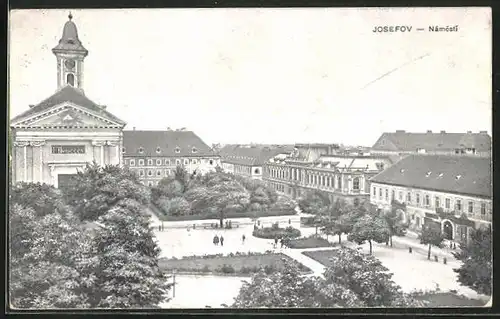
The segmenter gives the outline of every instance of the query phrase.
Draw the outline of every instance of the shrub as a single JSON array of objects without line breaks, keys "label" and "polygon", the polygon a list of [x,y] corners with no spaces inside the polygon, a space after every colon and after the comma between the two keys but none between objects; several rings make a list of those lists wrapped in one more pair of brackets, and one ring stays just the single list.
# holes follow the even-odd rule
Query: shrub
[{"label": "shrub", "polygon": [[234,273],[235,273],[235,269],[230,265],[225,264],[221,266],[218,270],[219,272],[227,274]]},{"label": "shrub", "polygon": [[210,269],[208,265],[206,265],[200,270],[203,272],[210,272]]}]

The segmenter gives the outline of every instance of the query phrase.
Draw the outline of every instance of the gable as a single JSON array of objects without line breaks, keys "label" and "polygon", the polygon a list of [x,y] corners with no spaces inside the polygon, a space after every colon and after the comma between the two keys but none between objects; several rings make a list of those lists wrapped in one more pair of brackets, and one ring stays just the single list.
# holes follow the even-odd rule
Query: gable
[{"label": "gable", "polygon": [[373,146],[372,148],[376,150],[396,151],[400,150],[398,148],[392,141],[387,134],[384,133],[377,141]]},{"label": "gable", "polygon": [[75,106],[90,113],[106,119],[124,126],[126,123],[107,111],[84,95],[82,91],[70,86],[65,86],[54,94],[21,114],[15,117],[11,121],[12,125],[17,125],[21,122],[35,117],[39,117],[43,114],[65,103]]},{"label": "gable", "polygon": [[73,105],[70,103],[64,103],[38,114],[35,114],[24,120],[12,123],[12,126],[17,127],[31,127],[35,128],[54,127],[86,127],[90,128],[95,127],[121,127],[122,124],[108,119],[104,117],[88,111],[80,107]]}]

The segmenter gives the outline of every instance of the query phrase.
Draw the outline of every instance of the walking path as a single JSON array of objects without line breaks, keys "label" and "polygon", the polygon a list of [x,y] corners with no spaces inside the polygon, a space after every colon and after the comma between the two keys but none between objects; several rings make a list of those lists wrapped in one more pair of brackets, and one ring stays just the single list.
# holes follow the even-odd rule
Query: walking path
[{"label": "walking path", "polygon": [[328,250],[333,250],[338,248],[336,247],[319,247],[321,248],[297,249],[283,249],[281,252],[286,255],[300,263],[309,268],[313,271],[313,276],[317,276],[323,278],[324,278],[324,274],[326,267],[322,264],[315,260],[303,254],[303,252],[307,251]]}]

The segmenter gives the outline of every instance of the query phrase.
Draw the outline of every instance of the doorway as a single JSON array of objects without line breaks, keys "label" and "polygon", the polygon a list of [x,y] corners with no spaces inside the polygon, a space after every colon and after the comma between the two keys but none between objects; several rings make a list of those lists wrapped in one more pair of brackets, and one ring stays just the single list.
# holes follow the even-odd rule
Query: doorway
[{"label": "doorway", "polygon": [[445,239],[450,240],[454,239],[453,238],[453,226],[451,222],[449,221],[445,221],[443,224],[443,231]]}]

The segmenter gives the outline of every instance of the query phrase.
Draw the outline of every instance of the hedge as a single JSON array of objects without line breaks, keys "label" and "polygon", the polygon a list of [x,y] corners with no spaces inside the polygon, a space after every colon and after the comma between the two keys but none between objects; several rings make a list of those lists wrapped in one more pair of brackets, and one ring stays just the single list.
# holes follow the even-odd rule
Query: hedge
[{"label": "hedge", "polygon": [[301,232],[297,229],[290,226],[286,228],[267,227],[263,228],[255,228],[252,234],[254,237],[267,239],[284,238],[296,238],[301,236]]},{"label": "hedge", "polygon": [[[275,210],[267,210],[269,211],[265,211],[233,212],[229,212],[224,215],[224,218],[247,218],[277,216],[289,216],[297,214],[293,209],[292,211],[288,210],[281,211]],[[205,214],[192,215],[180,216],[174,216],[162,215],[158,216],[161,220],[166,221],[179,221],[198,220],[219,219],[219,213],[207,213]]]}]

